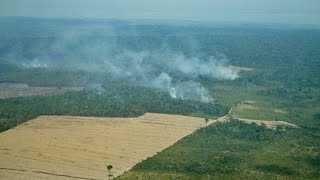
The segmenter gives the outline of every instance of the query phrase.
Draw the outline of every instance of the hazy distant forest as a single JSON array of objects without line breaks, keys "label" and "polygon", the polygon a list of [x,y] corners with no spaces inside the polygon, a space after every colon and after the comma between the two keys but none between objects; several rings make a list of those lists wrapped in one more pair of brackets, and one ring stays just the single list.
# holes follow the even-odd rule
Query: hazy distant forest
[{"label": "hazy distant forest", "polygon": [[54,20],[23,18],[0,18],[0,82],[12,82],[27,83],[34,86],[79,86],[84,87],[83,91],[51,96],[35,96],[0,99],[0,131],[4,131],[40,115],[68,115],[122,117],[134,117],[149,112],[190,115],[213,119],[227,114],[230,108],[236,104],[247,100],[256,101],[250,109],[236,109],[231,116],[265,120],[283,120],[298,125],[300,129],[281,128],[272,130],[262,126],[241,123],[235,119],[229,123],[220,123],[203,128],[184,138],[173,146],[138,164],[130,171],[122,175],[118,179],[147,179],[254,178],[296,178],[319,179],[320,145],[320,29],[300,26],[270,25],[215,25],[184,23],[157,24],[112,20]]}]

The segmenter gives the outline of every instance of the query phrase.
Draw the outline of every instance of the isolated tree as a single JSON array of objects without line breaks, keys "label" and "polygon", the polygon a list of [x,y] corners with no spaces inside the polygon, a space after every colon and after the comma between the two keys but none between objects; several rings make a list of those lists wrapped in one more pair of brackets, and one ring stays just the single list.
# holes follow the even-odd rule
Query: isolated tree
[{"label": "isolated tree", "polygon": [[111,169],[114,167],[112,165],[108,165],[107,168],[109,175],[108,175],[110,179],[113,175],[111,173]]},{"label": "isolated tree", "polygon": [[210,119],[206,118],[205,119],[206,127],[207,125],[207,124],[209,120]]},{"label": "isolated tree", "polygon": [[109,171],[114,167],[112,165],[108,165],[107,168],[108,172]]}]

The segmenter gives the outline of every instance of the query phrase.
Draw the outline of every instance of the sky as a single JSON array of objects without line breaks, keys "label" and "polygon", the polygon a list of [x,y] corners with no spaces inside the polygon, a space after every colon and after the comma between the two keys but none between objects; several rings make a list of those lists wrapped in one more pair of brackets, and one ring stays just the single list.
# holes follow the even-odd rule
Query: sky
[{"label": "sky", "polygon": [[0,16],[17,16],[34,17],[57,18],[98,18],[107,19],[111,18],[122,19],[154,19],[185,20],[229,22],[279,23],[298,24],[320,24],[320,0],[0,0]]}]

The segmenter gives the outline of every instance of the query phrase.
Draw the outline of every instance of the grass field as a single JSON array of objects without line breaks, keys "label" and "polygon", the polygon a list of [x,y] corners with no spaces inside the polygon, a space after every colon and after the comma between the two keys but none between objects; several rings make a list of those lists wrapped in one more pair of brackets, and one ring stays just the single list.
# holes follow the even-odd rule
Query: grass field
[{"label": "grass field", "polygon": [[70,178],[87,179],[106,179],[108,176],[107,165],[113,165],[111,172],[113,176],[117,176],[130,169],[139,162],[155,154],[172,145],[180,139],[201,127],[205,126],[205,122],[203,118],[189,117],[175,115],[157,114],[148,113],[143,116],[136,118],[105,118],[62,116],[41,116],[0,134],[0,179],[66,179]]}]

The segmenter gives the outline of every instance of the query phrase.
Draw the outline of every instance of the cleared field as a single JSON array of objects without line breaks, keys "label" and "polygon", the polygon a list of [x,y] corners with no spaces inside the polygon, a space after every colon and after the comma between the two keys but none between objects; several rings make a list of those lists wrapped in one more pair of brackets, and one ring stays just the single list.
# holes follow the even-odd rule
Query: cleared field
[{"label": "cleared field", "polygon": [[108,174],[106,166],[110,164],[114,168],[110,171],[115,177],[130,169],[139,162],[161,151],[179,140],[199,128],[205,126],[205,122],[203,118],[189,117],[174,115],[158,114],[148,113],[143,116],[136,118],[107,118],[85,117],[55,116],[42,116],[0,134],[0,179],[72,179],[76,178],[81,179],[108,179]]},{"label": "cleared field", "polygon": [[[281,127],[298,128],[300,127],[294,124],[284,121],[264,120],[251,119],[245,118],[241,118],[237,116],[232,116],[230,117],[230,113],[231,114],[235,115],[233,113],[234,110],[252,110],[260,110],[260,108],[252,105],[253,104],[256,102],[247,100],[237,104],[231,108],[227,114],[226,115],[219,118],[214,122],[228,122],[230,119],[231,117],[240,121],[250,124],[250,123],[254,123],[258,125],[266,125],[267,128],[276,129],[274,128]],[[285,114],[286,112],[282,110],[278,109],[275,110],[275,112]]]},{"label": "cleared field", "polygon": [[231,70],[238,72],[245,71],[254,71],[254,68],[245,67],[235,66],[230,66]]},{"label": "cleared field", "polygon": [[285,121],[275,121],[265,120],[267,121],[262,120],[258,120],[242,118],[235,118],[238,119],[240,121],[247,123],[256,123],[254,124],[260,125],[265,124],[267,127],[268,128],[274,129],[278,127],[285,127],[294,128],[298,128],[300,127],[294,124],[289,123]]},{"label": "cleared field", "polygon": [[79,91],[83,90],[83,87],[45,87],[29,86],[28,84],[22,83],[0,83],[0,99],[3,99],[13,97],[25,96],[40,95],[44,96],[51,95],[55,95],[64,93],[68,91]]}]

